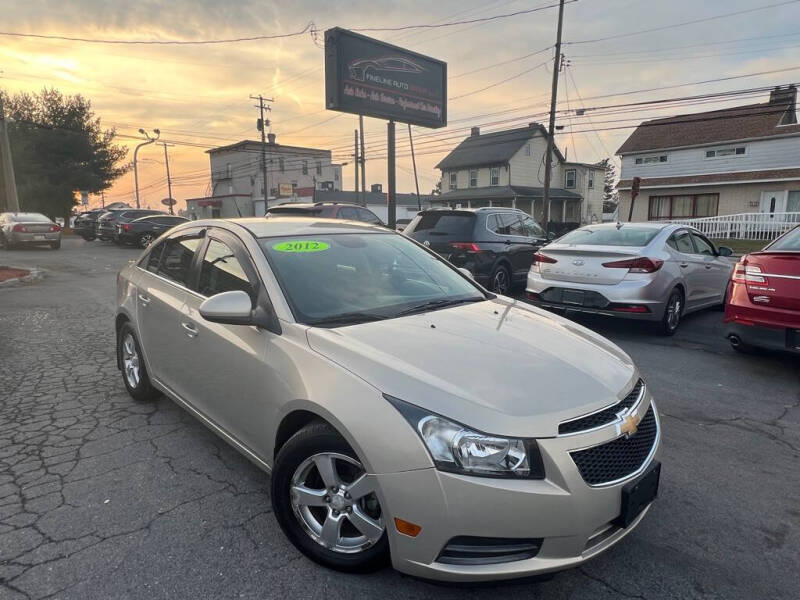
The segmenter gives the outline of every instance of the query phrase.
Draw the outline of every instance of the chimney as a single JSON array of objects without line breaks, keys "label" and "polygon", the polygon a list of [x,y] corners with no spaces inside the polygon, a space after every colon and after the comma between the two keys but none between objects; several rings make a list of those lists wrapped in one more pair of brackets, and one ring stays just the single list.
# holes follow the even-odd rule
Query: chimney
[{"label": "chimney", "polygon": [[795,84],[790,84],[785,87],[777,86],[771,91],[770,96],[769,103],[777,105],[788,105],[788,108],[782,116],[779,125],[788,125],[797,123],[796,106],[797,90]]},{"label": "chimney", "polygon": [[471,129],[471,136],[479,136],[480,134],[480,128],[477,126],[473,126]]},{"label": "chimney", "polygon": [[268,143],[274,145],[275,143],[276,138],[276,134],[274,133],[267,133]]}]

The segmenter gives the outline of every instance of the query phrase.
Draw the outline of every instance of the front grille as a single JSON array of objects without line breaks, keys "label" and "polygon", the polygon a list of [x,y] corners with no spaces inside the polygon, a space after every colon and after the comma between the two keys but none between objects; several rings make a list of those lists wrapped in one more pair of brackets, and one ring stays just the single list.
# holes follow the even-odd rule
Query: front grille
[{"label": "front grille", "polygon": [[634,387],[629,394],[618,403],[600,411],[583,417],[561,423],[558,430],[559,435],[569,434],[592,429],[614,422],[617,418],[617,414],[622,411],[627,410],[636,404],[643,390],[644,386],[643,380],[639,379]]},{"label": "front grille", "polygon": [[570,453],[584,481],[590,485],[599,485],[613,482],[624,478],[634,473],[642,467],[650,454],[656,439],[658,427],[654,409],[651,405],[640,423],[637,432],[628,438],[622,437],[598,446]]},{"label": "front grille", "polygon": [[538,554],[543,540],[539,538],[520,539],[514,538],[495,538],[468,536],[459,536],[451,539],[444,548],[436,560],[441,563],[457,565],[480,565],[504,563],[528,559],[534,557]]}]

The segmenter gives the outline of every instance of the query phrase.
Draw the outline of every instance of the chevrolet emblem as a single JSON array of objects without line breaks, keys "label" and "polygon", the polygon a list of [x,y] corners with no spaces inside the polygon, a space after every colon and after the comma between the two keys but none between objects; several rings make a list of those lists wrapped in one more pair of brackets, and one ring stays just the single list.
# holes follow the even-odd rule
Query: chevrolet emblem
[{"label": "chevrolet emblem", "polygon": [[622,422],[619,427],[620,433],[623,434],[627,438],[633,435],[635,435],[638,429],[638,425],[641,419],[638,415],[628,415]]}]

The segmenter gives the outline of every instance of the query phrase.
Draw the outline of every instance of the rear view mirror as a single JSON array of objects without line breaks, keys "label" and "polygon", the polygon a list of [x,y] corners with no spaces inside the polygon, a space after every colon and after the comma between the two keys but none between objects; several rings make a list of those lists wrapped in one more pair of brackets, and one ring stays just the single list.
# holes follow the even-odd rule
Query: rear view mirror
[{"label": "rear view mirror", "polygon": [[727,257],[732,256],[733,252],[733,250],[729,247],[725,246],[721,246],[717,248],[718,252],[719,257],[720,256]]},{"label": "rear view mirror", "polygon": [[205,300],[199,307],[200,314],[206,321],[225,324],[248,325],[253,324],[253,311],[251,298],[246,292],[239,290],[218,293]]}]

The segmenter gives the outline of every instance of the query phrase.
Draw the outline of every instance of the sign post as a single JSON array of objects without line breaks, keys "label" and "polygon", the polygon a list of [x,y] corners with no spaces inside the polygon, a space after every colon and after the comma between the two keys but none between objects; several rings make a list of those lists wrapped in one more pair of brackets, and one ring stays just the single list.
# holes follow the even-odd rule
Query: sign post
[{"label": "sign post", "polygon": [[388,226],[394,230],[396,223],[395,126],[398,122],[433,128],[445,127],[447,123],[447,66],[445,62],[336,27],[325,31],[325,100],[327,109],[388,120],[387,136],[388,190],[387,198]]}]

